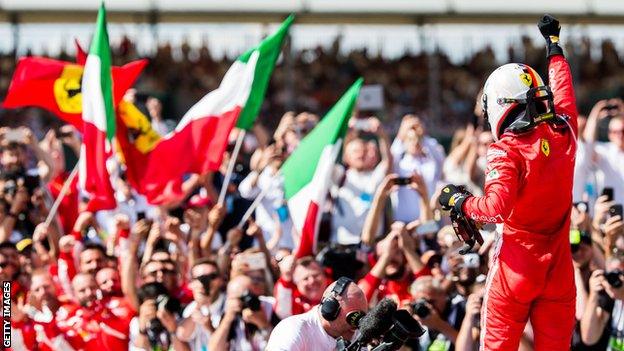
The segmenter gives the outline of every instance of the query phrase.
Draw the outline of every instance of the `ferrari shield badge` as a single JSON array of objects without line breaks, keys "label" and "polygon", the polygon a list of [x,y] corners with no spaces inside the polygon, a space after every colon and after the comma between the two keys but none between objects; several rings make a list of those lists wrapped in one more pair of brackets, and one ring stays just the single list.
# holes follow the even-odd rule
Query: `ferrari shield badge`
[{"label": "ferrari shield badge", "polygon": [[544,139],[541,139],[541,143],[540,147],[541,151],[545,156],[549,156],[550,152],[550,146],[548,140]]}]

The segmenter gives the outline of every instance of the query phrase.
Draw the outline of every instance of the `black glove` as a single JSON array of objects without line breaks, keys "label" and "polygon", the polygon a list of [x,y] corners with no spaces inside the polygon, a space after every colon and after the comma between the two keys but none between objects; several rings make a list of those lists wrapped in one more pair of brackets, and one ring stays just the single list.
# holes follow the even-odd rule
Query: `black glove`
[{"label": "black glove", "polygon": [[538,27],[542,35],[545,39],[547,43],[547,57],[555,55],[563,55],[563,51],[559,44],[559,36],[561,28],[559,22],[556,18],[549,14],[545,14],[538,23]]},{"label": "black glove", "polygon": [[447,184],[441,191],[438,201],[444,210],[454,210],[461,214],[462,214],[462,205],[465,200],[472,195],[468,192],[462,187],[456,186],[452,184]]}]

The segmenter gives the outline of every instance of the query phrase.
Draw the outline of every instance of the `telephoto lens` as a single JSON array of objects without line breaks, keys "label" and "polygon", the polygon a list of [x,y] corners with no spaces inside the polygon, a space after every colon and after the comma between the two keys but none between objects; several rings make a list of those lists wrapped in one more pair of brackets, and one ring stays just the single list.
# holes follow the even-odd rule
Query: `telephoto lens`
[{"label": "telephoto lens", "polygon": [[620,278],[624,273],[622,270],[617,269],[612,271],[606,272],[604,273],[605,278],[610,285],[615,288],[620,288],[623,284],[621,279]]},{"label": "telephoto lens", "polygon": [[411,305],[413,313],[417,315],[418,317],[422,318],[426,318],[431,312],[428,306],[427,305],[427,301],[423,299],[420,299],[416,301]]},{"label": "telephoto lens", "polygon": [[252,293],[248,291],[246,291],[240,298],[243,304],[243,309],[248,308],[253,311],[256,312],[256,311],[260,311],[261,307],[261,303],[258,297]]}]

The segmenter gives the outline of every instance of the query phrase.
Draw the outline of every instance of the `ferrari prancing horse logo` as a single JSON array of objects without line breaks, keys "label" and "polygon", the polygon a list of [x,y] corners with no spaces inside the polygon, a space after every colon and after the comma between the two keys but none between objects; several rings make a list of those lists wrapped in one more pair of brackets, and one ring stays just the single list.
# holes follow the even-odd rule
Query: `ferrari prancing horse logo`
[{"label": "ferrari prancing horse logo", "polygon": [[520,76],[521,81],[526,85],[526,86],[531,87],[532,83],[532,78],[529,74],[525,73],[520,74]]},{"label": "ferrari prancing horse logo", "polygon": [[54,83],[53,89],[55,98],[60,111],[67,113],[77,114],[82,112],[81,80],[83,71],[83,66],[71,64],[64,67],[62,74]]},{"label": "ferrari prancing horse logo", "polygon": [[540,148],[542,152],[545,156],[549,156],[550,152],[550,148],[548,140],[544,139],[541,139],[541,143]]}]

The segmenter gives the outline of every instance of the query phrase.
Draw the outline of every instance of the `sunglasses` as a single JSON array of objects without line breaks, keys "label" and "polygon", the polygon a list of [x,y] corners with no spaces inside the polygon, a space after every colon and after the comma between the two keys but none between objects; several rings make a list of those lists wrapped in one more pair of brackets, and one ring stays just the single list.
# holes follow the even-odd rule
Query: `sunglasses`
[{"label": "sunglasses", "polygon": [[177,273],[175,270],[169,269],[158,269],[160,270],[156,270],[148,272],[145,273],[146,276],[153,276],[153,277],[157,276],[158,272],[160,272],[166,275],[176,274]]}]

